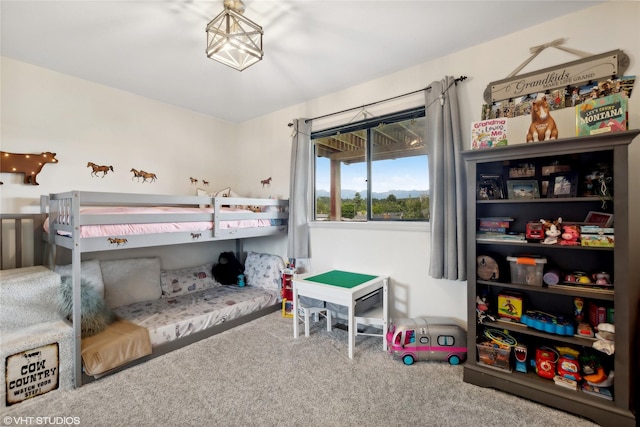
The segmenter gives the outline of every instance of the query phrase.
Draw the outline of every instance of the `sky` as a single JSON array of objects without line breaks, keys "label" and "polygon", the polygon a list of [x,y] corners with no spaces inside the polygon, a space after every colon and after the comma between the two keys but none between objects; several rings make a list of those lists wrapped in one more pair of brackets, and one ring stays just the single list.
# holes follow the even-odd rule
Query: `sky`
[{"label": "sky", "polygon": [[[418,156],[414,157],[407,157],[394,160],[388,160],[376,161],[373,165],[373,186],[372,191],[380,193],[395,190],[416,190],[425,191],[429,189],[428,170],[426,163],[426,156]],[[341,175],[342,189],[361,191],[366,189],[366,162],[342,166]],[[316,189],[329,191],[330,187],[329,172],[329,159],[321,157],[316,157]]]}]

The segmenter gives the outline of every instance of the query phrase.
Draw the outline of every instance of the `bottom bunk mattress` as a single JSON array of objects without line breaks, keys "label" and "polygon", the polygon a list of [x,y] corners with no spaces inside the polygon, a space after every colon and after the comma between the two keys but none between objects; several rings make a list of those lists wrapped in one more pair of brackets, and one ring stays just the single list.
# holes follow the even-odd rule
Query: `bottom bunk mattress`
[{"label": "bottom bunk mattress", "polygon": [[112,309],[115,315],[148,329],[152,347],[173,341],[237,318],[247,315],[271,305],[278,304],[279,292],[252,286],[225,286],[221,285],[179,296],[159,299],[153,301],[136,303]]}]

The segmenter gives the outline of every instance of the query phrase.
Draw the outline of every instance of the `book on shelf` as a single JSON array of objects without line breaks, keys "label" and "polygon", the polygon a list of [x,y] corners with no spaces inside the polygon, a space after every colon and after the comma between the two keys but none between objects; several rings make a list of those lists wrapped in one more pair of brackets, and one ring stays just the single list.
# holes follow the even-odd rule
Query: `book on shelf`
[{"label": "book on shelf", "polygon": [[486,227],[490,228],[493,227],[508,228],[510,225],[510,221],[492,220],[487,220],[481,219],[479,222],[479,226],[482,227]]},{"label": "book on shelf", "polygon": [[507,227],[489,226],[484,226],[480,225],[478,229],[479,234],[492,233],[505,234],[507,230]]},{"label": "book on shelf", "polygon": [[526,236],[522,233],[512,234],[490,233],[476,233],[476,240],[483,241],[510,242],[508,241],[526,243]]},{"label": "book on shelf", "polygon": [[576,136],[595,135],[603,133],[626,131],[628,128],[628,98],[622,93],[613,93],[613,94],[599,98],[587,100],[576,107]]},{"label": "book on shelf", "polygon": [[586,382],[582,384],[581,388],[583,392],[596,396],[609,400],[613,400],[613,395],[610,387],[600,387],[591,385]]},{"label": "book on shelf", "polygon": [[484,120],[471,123],[471,149],[474,150],[490,148],[498,146],[506,146],[508,142],[507,135],[507,122],[506,118],[498,118],[494,119]]}]

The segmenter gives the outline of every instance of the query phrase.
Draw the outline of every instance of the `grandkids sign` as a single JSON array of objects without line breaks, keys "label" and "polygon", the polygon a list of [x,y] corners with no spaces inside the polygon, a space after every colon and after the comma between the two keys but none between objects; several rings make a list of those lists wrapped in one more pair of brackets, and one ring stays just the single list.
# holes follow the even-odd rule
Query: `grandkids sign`
[{"label": "grandkids sign", "polygon": [[6,405],[9,406],[20,402],[32,397],[37,396],[58,388],[59,384],[59,347],[57,342],[52,344],[29,350],[9,356],[6,360]]},{"label": "grandkids sign", "polygon": [[524,96],[535,93],[543,93],[547,91],[564,87],[572,87],[579,86],[590,81],[596,81],[602,78],[611,78],[615,76],[621,77],[629,66],[629,57],[619,49],[609,52],[592,56],[563,64],[562,65],[511,77],[490,83],[485,90],[484,97],[487,104],[503,100]]}]

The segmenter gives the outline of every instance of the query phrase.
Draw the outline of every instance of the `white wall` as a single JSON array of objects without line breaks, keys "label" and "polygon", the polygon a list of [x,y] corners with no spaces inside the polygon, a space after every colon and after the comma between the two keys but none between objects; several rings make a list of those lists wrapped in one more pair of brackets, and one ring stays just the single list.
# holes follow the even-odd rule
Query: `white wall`
[{"label": "white wall", "polygon": [[[229,141],[235,141],[237,126],[229,123],[166,104],[10,59],[2,56],[1,94],[2,110],[1,151],[17,153],[55,152],[59,163],[45,165],[37,179],[40,186],[22,185],[22,174],[2,174],[1,201],[0,212],[38,212],[38,199],[41,194],[74,190],[113,191],[133,193],[174,194],[195,195],[195,186],[190,183],[189,177],[208,180],[212,191],[233,184],[229,177],[234,176],[235,151],[229,150]],[[91,177],[87,162],[113,166],[114,170],[102,178]],[[156,173],[158,180],[152,183],[132,180],[131,168]]]},{"label": "white wall", "polygon": [[[640,75],[640,2],[609,2],[566,17],[558,18],[499,39],[452,54],[355,87],[279,111],[243,124],[239,134],[239,144],[246,145],[244,159],[247,164],[262,165],[261,158],[252,154],[251,135],[260,135],[262,144],[285,153],[290,147],[290,129],[285,125],[295,117],[313,117],[365,104],[423,88],[446,75],[456,76],[465,75],[470,77],[458,87],[465,147],[469,147],[469,126],[472,121],[480,120],[484,89],[490,82],[503,79],[529,57],[529,48],[560,38],[567,39],[565,46],[593,54],[622,49],[631,59],[627,75]],[[312,250],[311,269],[339,268],[378,274],[389,274],[392,279],[392,312],[393,316],[443,315],[466,319],[466,282],[439,280],[428,277],[429,235],[427,231],[395,224],[385,227],[372,224],[344,224],[330,225],[318,223],[311,228]],[[520,73],[525,73],[579,59],[568,53],[551,48],[544,51]],[[413,106],[421,101],[420,96],[412,96],[368,111],[376,114]],[[630,128],[638,128],[640,124],[640,88],[637,83],[630,104]],[[355,111],[341,116],[314,122],[314,131],[352,119]],[[288,163],[279,159],[271,166],[278,180],[286,178]],[[553,114],[566,130],[566,120],[573,122],[573,111],[566,109]],[[526,130],[510,134],[510,144],[524,141]],[[508,125],[513,129],[526,129],[529,117]],[[612,20],[603,21],[603,17],[616,17]]]},{"label": "white wall", "polygon": [[[237,126],[188,111],[2,57],[2,112],[1,147],[3,151],[18,152],[56,151],[60,164],[46,165],[39,177],[40,186],[10,185],[18,182],[17,175],[3,174],[4,186],[0,186],[1,212],[35,212],[39,194],[75,189],[84,190],[177,194],[191,194],[195,189],[188,181],[189,176],[210,180],[212,190],[231,185],[243,195],[264,197],[288,197],[291,131],[287,124],[295,117],[313,117],[380,100],[422,88],[446,75],[470,77],[458,89],[465,146],[469,146],[468,128],[471,121],[479,120],[484,91],[488,83],[502,79],[529,57],[529,48],[559,38],[567,39],[566,46],[594,54],[622,48],[629,56],[632,64],[626,74],[637,75],[640,71],[640,2],[612,1],[566,17],[561,17],[511,35],[371,81],[261,117]],[[311,269],[340,268],[392,276],[392,312],[393,316],[444,315],[466,319],[466,282],[435,280],[428,276],[429,236],[425,226],[360,224],[317,224],[311,229],[312,247]],[[164,268],[196,264],[208,257],[209,247],[196,244],[185,250],[188,255],[177,257],[171,248],[153,249],[153,254],[162,253]],[[576,56],[554,49],[547,49],[521,72],[528,72],[574,60]],[[245,249],[271,252],[286,256],[286,241],[269,238],[245,243]],[[421,96],[412,96],[368,110],[376,115],[421,104]],[[113,165],[117,172],[104,178],[90,178],[87,161]],[[133,182],[128,171],[133,167],[156,173],[160,179],[154,184]],[[630,103],[630,128],[640,127],[640,88],[636,87]],[[314,121],[314,130],[350,120],[355,113]],[[272,176],[271,187],[262,187],[259,181]],[[567,111],[554,116],[558,120],[566,120]],[[640,161],[640,149],[634,149],[634,157]],[[515,143],[516,135],[511,135],[509,143]],[[638,207],[637,194],[631,204]]]}]

